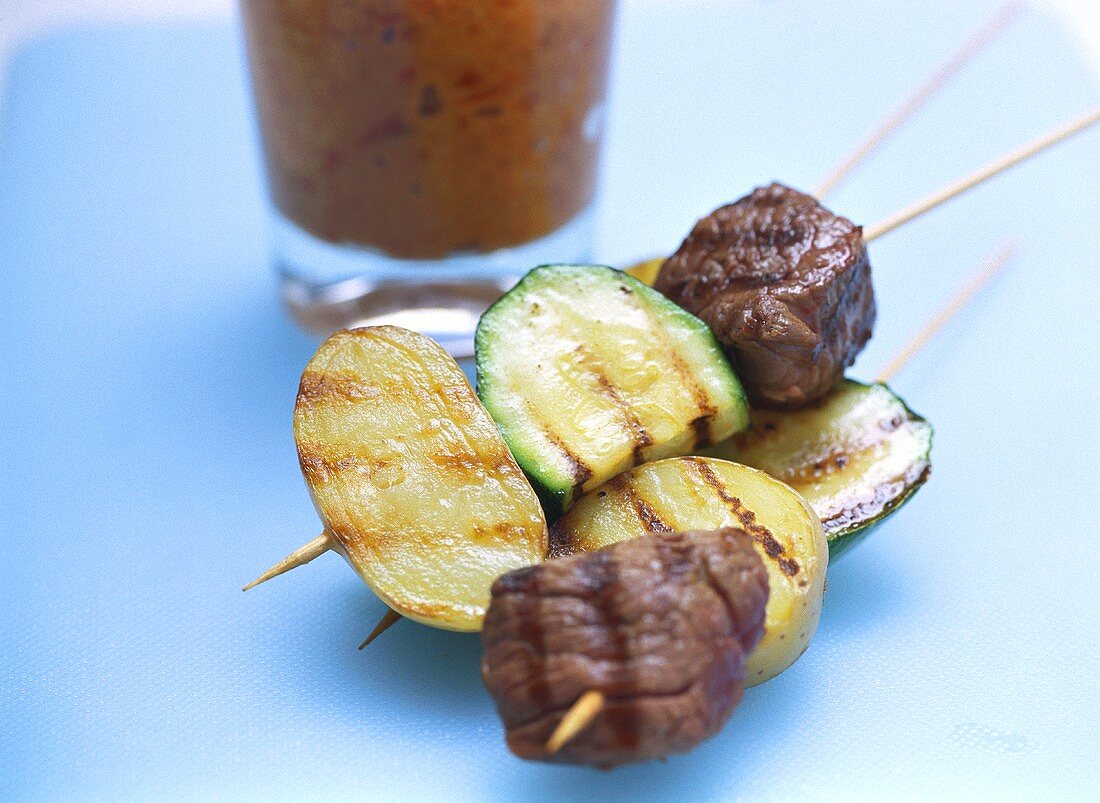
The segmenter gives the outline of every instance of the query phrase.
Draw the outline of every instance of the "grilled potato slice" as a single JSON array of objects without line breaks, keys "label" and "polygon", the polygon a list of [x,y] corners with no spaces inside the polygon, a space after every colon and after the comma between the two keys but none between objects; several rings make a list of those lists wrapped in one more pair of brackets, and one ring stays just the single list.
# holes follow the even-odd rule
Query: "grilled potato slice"
[{"label": "grilled potato slice", "polygon": [[546,524],[535,494],[458,365],[440,346],[424,336],[397,327],[381,326],[337,332],[322,344],[303,372],[293,417],[300,465],[323,523],[338,549],[366,583],[393,611],[423,623],[450,630],[479,630],[493,581],[505,572],[542,561],[547,547]]},{"label": "grilled potato slice", "polygon": [[833,560],[859,542],[906,502],[926,482],[931,470],[932,426],[910,408],[884,384],[867,385],[846,379],[825,398],[808,408],[791,411],[752,409],[752,428],[701,453],[757,467],[791,486],[804,497],[822,521]]},{"label": "grilled potato slice", "polygon": [[764,636],[746,662],[746,684],[753,685],[769,680],[793,664],[803,654],[816,630],[820,616],[829,554],[821,522],[806,502],[790,488],[762,471],[742,465],[708,457],[677,457],[645,464],[619,475],[600,488],[583,496],[551,529],[551,556],[596,550],[610,544],[651,533],[717,529],[731,525],[744,529],[752,538],[768,572],[769,588]]}]

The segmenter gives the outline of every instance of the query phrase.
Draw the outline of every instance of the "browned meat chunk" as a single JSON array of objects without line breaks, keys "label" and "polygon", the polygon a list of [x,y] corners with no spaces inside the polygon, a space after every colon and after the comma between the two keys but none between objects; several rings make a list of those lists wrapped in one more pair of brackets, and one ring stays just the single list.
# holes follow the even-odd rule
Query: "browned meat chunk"
[{"label": "browned meat chunk", "polygon": [[[745,658],[762,636],[768,589],[766,570],[744,531],[729,528],[710,532],[657,534],[505,574],[494,584],[482,636],[485,646],[482,675],[505,726],[508,747],[521,758],[608,767],[657,758],[688,750],[720,729],[742,697]],[[607,701],[593,722],[551,756],[544,746],[563,715],[582,694],[592,689],[603,693]]]},{"label": "browned meat chunk", "polygon": [[757,405],[790,409],[804,406],[827,394],[870,338],[876,315],[870,267],[860,227],[822,207],[814,198],[777,183],[718,209],[699,221],[675,254],[664,263],[654,287],[709,324],[730,355],[751,401]]}]

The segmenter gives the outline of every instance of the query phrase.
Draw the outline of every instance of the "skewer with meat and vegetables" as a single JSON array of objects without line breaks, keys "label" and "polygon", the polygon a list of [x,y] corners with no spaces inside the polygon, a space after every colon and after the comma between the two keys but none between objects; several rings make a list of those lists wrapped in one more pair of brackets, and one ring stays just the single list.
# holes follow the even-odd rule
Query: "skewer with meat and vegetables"
[{"label": "skewer with meat and vegetables", "polygon": [[[1011,2],[1000,9],[942,64],[835,167],[823,183],[820,193],[834,188],[851,175],[863,160],[886,140],[958,71],[994,41],[1022,11],[1021,3]],[[318,396],[312,389],[335,362],[347,358],[338,356],[356,347],[352,338],[324,344],[307,368],[295,413],[296,435],[300,448],[306,444],[303,470],[312,489],[312,478],[324,476],[311,468],[319,464],[308,455],[312,444],[324,442],[329,449],[339,449],[345,432],[317,430],[324,417],[316,415]],[[338,550],[345,554],[362,552],[354,543],[343,547],[326,523],[326,529],[318,536],[275,565],[245,588],[246,590],[290,569],[305,564],[331,550]],[[694,425],[700,430],[706,425],[705,439],[718,441],[745,424],[745,409],[741,406],[726,416],[740,417],[740,422],[697,420]],[[359,649],[364,647],[401,617],[391,606]],[[650,284],[663,260],[654,260],[628,270]],[[697,334],[706,330],[690,316],[678,315],[679,321]],[[400,527],[399,519],[384,524],[382,533]],[[445,614],[441,617],[418,617],[423,621],[438,623],[451,615]],[[727,391],[740,393],[739,385],[726,379]],[[379,461],[386,462],[389,458],[384,454],[373,456],[376,471]],[[435,363],[438,355],[431,353],[426,355],[426,364]],[[424,377],[410,375],[406,380],[414,385]],[[550,500],[551,513],[559,512],[561,508]],[[658,301],[653,302],[667,311],[675,309]],[[372,341],[374,349],[385,349],[381,342]],[[368,517],[360,517],[359,526],[367,524]],[[358,437],[370,437],[372,432],[360,432]],[[719,363],[718,374],[729,371]],[[452,548],[461,548],[459,541],[451,544]],[[338,370],[331,373],[337,376],[347,373]],[[399,508],[400,513],[414,512]],[[704,439],[697,435],[696,444]],[[658,448],[670,449],[669,444]]]},{"label": "skewer with meat and vegetables", "polygon": [[[851,546],[911,496],[927,477],[931,428],[883,385],[863,385],[842,379],[847,358],[829,358],[829,383],[839,394],[792,412],[756,407],[759,427],[752,428],[741,384],[709,326],[640,281],[606,267],[560,266],[537,269],[485,314],[478,332],[478,371],[480,396],[551,517],[622,471],[646,461],[692,452],[752,462],[805,490],[811,488],[834,555]],[[761,197],[792,199],[786,214],[717,216],[732,221],[747,219],[762,229],[726,235],[745,238],[771,269],[756,271],[735,257],[726,282],[709,284],[726,313],[715,318],[734,366],[743,350],[764,367],[744,374],[750,394],[765,400],[775,393],[775,376],[791,379],[792,394],[817,400],[825,373],[813,363],[825,350],[854,357],[870,335],[858,326],[829,327],[843,304],[851,320],[866,320],[873,300],[864,247],[870,240],[1098,122],[1100,112],[1093,112],[968,176],[888,219],[860,239],[853,224],[814,207],[814,218],[830,221],[841,242],[834,253],[819,247],[830,242],[789,214],[816,201],[786,189],[758,191],[734,205],[754,206]],[[335,430],[313,434],[315,403],[326,395],[314,388],[339,387],[339,381],[320,381],[340,351],[357,349],[352,336],[324,344],[310,365],[295,410],[299,450],[332,438],[331,449],[350,433]],[[332,550],[358,554],[360,546],[343,544],[327,520],[324,532],[264,573],[246,590]],[[431,385],[429,371],[418,365],[407,347],[405,360],[395,360],[389,382]],[[373,482],[374,472],[393,457],[361,447],[358,461],[344,460],[338,467],[357,467],[355,481]],[[890,457],[875,468],[899,463],[894,475],[877,477],[864,460],[850,459],[860,443]],[[404,606],[395,598],[390,610],[423,622],[443,624],[447,616],[419,614],[416,601]],[[315,497],[333,472],[312,470],[315,461],[303,458],[303,469]],[[700,304],[699,283],[686,279],[677,285],[675,272],[668,281],[676,294],[689,287],[687,303]],[[373,404],[384,392],[363,398],[333,389],[341,404]],[[806,431],[831,434],[823,449],[807,450]],[[548,318],[541,311],[572,310],[583,302],[591,307],[572,318]],[[556,338],[547,326],[579,325],[575,340]],[[688,256],[697,247],[701,228],[714,230],[709,217],[686,240]],[[882,421],[896,422],[869,445],[864,437]],[[729,327],[737,303],[746,311],[742,328]],[[784,340],[794,326],[805,342],[791,349]],[[458,629],[476,629],[481,615],[475,610]],[[452,515],[445,527],[460,533],[465,522]],[[469,457],[456,462],[457,469],[481,470]],[[365,430],[355,435],[362,444],[383,433]],[[388,612],[371,637],[399,618]],[[816,483],[829,458],[831,483]],[[703,260],[704,270],[723,270],[718,259]],[[814,302],[832,305],[828,316],[814,310]],[[460,566],[479,559],[465,555],[449,564]],[[801,312],[821,326],[819,334],[800,317]],[[780,273],[784,258],[792,262],[790,277]],[[717,304],[699,306],[700,315],[716,312]],[[447,538],[448,548],[462,549],[462,539]],[[456,388],[460,370],[455,365],[449,387]],[[445,402],[452,403],[462,394],[453,389]],[[416,515],[414,502],[400,511]],[[441,355],[431,355],[423,364],[437,363]],[[400,528],[391,521],[381,532]],[[807,253],[823,261],[818,269]],[[432,544],[430,531],[419,542]],[[748,380],[763,375],[759,387]],[[580,438],[579,448],[565,440]]]},{"label": "skewer with meat and vegetables", "polygon": [[[739,370],[746,361],[757,370],[738,371],[761,408],[768,404],[797,411],[765,413],[761,422],[766,438],[785,424],[785,436],[814,417],[814,403],[842,381],[841,395],[871,393],[885,385],[854,387],[842,378],[844,369],[867,340],[874,311],[865,252],[857,228],[826,213],[808,197],[773,184],[701,221],[675,256],[666,262],[656,283],[706,318]],[[583,497],[553,525],[550,554],[580,553],[579,560],[639,536],[743,524],[767,569],[770,589],[764,637],[747,659],[746,682],[762,682],[789,667],[808,646],[818,619],[829,550],[815,550],[812,536],[785,542],[774,533],[797,533],[777,496],[760,502],[750,496],[760,491],[748,466],[713,458],[684,457],[644,463],[617,476]],[[529,757],[605,765],[621,760],[603,719],[606,708],[630,705],[617,686],[596,680],[559,716],[544,710],[544,726],[556,723],[539,750],[531,750],[531,737],[516,729],[514,696],[528,694],[523,683],[500,682],[496,675],[513,671],[488,652],[482,669],[508,731],[510,747]],[[999,160],[873,227],[869,241],[1052,145],[1100,121],[1099,110]],[[550,657],[538,641],[511,645],[530,678],[541,678]],[[833,518],[839,543],[849,546],[875,521]],[[743,459],[752,453],[752,443],[721,447]],[[981,275],[985,280],[1008,259],[1003,249]],[[520,619],[544,608],[529,600],[525,609],[514,609],[512,616]],[[579,733],[586,743],[562,757],[560,749]],[[918,458],[917,485],[925,479],[928,465],[926,449]],[[792,437],[799,450],[815,440],[808,433]],[[831,378],[823,383],[820,354],[831,349],[824,366]],[[604,723],[598,736],[584,736],[593,723]],[[638,687],[636,706],[643,707],[648,693]],[[790,470],[789,462],[771,470],[779,477]],[[653,745],[637,750],[638,761],[648,757]],[[495,645],[495,630],[485,632],[487,647]],[[510,587],[505,577],[494,588],[494,605],[500,588]],[[666,744],[668,754],[681,748],[671,737]],[[897,431],[903,422],[891,417],[889,429]],[[567,688],[576,679],[558,678]],[[549,597],[541,605],[557,604]]]},{"label": "skewer with meat and vegetables", "polygon": [[[804,227],[794,213],[817,202],[784,189],[760,191],[730,206],[769,206],[775,198],[790,201],[785,212],[709,217],[700,223],[657,284],[701,313],[698,319],[646,285],[608,268],[538,268],[486,313],[478,331],[478,374],[482,399],[521,466],[554,514],[574,499],[634,465],[677,452],[688,453],[748,426],[748,409],[738,378],[715,343],[715,335],[738,368],[741,353],[748,353],[749,370],[740,369],[749,396],[766,400],[779,396],[783,405],[819,398],[826,388],[823,374],[839,383],[847,360],[867,341],[867,326],[828,327],[832,317],[867,322],[871,300],[865,243],[1100,120],[1094,111],[888,219],[860,239],[853,224],[814,207],[811,220],[829,220],[836,238],[818,237],[815,226]],[[362,396],[363,379],[338,366],[362,350],[357,338],[343,334],[322,346],[308,368],[296,409],[296,430],[305,473],[316,498],[345,467],[353,468],[356,480],[378,481],[389,454],[368,454],[370,441],[386,431],[359,431],[361,455],[334,464],[309,460],[310,444],[322,443],[321,454],[354,433],[344,426],[312,432],[324,419],[315,414],[318,401],[369,405],[388,394],[381,386]],[[445,383],[435,376],[444,355],[424,356],[408,345],[389,358],[388,385],[444,391],[437,414],[465,422],[475,398],[455,365]],[[699,258],[700,271],[713,272],[714,279],[693,279],[681,265],[688,264],[718,220],[747,221],[752,225],[744,231],[728,231],[716,240],[742,238],[761,253],[759,271],[726,249],[729,271],[716,259]],[[332,549],[349,550],[328,524],[322,535],[274,566],[248,588]],[[551,399],[530,399],[542,389],[533,379],[552,362],[561,384]],[[515,323],[506,357],[495,358],[495,333]],[[467,454],[449,467],[482,471]],[[575,304],[594,300],[594,308],[571,320]],[[460,426],[444,433],[471,445]],[[703,304],[702,285],[710,287],[715,303]],[[532,415],[536,404],[559,403],[543,413]],[[827,374],[814,363],[830,352]],[[538,310],[557,310],[552,321]],[[788,340],[793,328],[805,341]],[[497,438],[480,427],[478,438]],[[549,433],[541,418],[560,428]],[[353,388],[342,388],[342,379],[350,376]],[[829,305],[827,316],[813,304]],[[503,532],[514,525],[497,520]],[[822,322],[818,333],[807,321]],[[609,378],[621,374],[618,387]],[[712,316],[713,328],[702,326]]]},{"label": "skewer with meat and vegetables", "polygon": [[[816,629],[830,548],[820,514],[794,489],[761,470],[700,452],[711,448],[750,451],[752,444],[723,445],[751,424],[750,399],[797,417],[817,409],[869,337],[875,311],[865,244],[884,232],[1099,120],[1096,111],[863,233],[807,196],[774,184],[704,219],[662,269],[654,289],[618,271],[594,266],[539,267],[485,314],[477,336],[478,396],[452,359],[428,338],[390,326],[339,332],[323,344],[304,372],[295,410],[295,434],[304,475],[324,524],[323,534],[265,573],[257,583],[332,550],[340,552],[395,614],[453,630],[486,630],[485,681],[524,756],[609,765],[685,750],[718,729],[739,697],[743,681],[760,682],[783,671],[801,655]],[[694,714],[676,721],[649,698],[667,691],[667,675],[639,676],[637,667],[672,667],[688,635],[661,640],[652,634],[677,633],[675,616],[697,609],[700,647],[687,694]],[[563,662],[560,674],[549,670],[565,627],[592,634],[590,662]],[[886,507],[833,531],[849,539],[890,512]],[[523,683],[498,682],[509,661],[519,661]],[[568,666],[602,663],[608,673],[569,675]],[[744,558],[749,542],[758,562]],[[747,625],[762,615],[764,629]]]},{"label": "skewer with meat and vegetables", "polygon": [[[485,645],[482,673],[505,726],[506,741],[513,753],[529,759],[606,767],[684,751],[712,735],[740,699],[740,692],[704,683],[713,661],[728,659],[727,678],[747,686],[771,677],[805,649],[816,628],[823,589],[825,564],[784,555],[785,544],[799,544],[812,556],[826,553],[816,542],[825,537],[812,510],[851,498],[850,490],[838,495],[828,471],[818,471],[816,480],[801,479],[798,493],[764,473],[733,462],[690,457],[650,463],[618,477],[596,494],[589,494],[558,522],[551,535],[551,561],[507,574],[494,584],[482,636]],[[783,445],[764,451],[773,455],[789,448],[800,467],[813,461],[822,444],[843,443],[863,466],[862,481],[870,485],[909,464],[908,454],[891,435],[906,425],[921,424],[904,439],[913,443],[926,475],[930,428],[921,418],[904,424],[881,398],[861,399],[865,388],[894,399],[884,384],[867,386],[847,380],[822,405],[794,412],[765,411],[781,417]],[[714,652],[693,638],[652,639],[647,627],[676,635],[684,614],[697,617],[697,591],[685,583],[708,583],[720,593],[730,585],[713,582],[714,573],[694,566],[710,552],[734,550],[754,545],[766,587],[775,576],[780,581],[762,601],[742,568],[748,590],[722,597],[732,602],[728,622],[742,624],[759,605],[773,649],[761,638],[736,661],[726,656],[728,635],[711,635]],[[997,249],[979,271],[898,354],[876,381],[883,384],[1011,259],[1015,248],[1008,242]],[[670,694],[650,684],[654,670],[645,671],[646,682],[632,683],[631,667],[679,668],[686,659],[691,662]],[[656,551],[648,566],[651,582],[638,582],[616,567]],[[698,526],[738,522],[745,527],[677,534],[670,532],[686,519]],[[879,494],[868,498],[876,522],[854,530],[860,538],[885,517]],[[764,522],[784,522],[784,534],[801,529],[801,538],[777,540]],[[662,539],[700,541],[685,553],[658,544]],[[868,436],[866,424],[886,432],[887,449]],[[662,584],[662,596],[646,605],[655,584]],[[646,608],[649,617],[636,624],[638,607]],[[722,533],[733,533],[740,544],[728,545]],[[780,463],[774,476],[781,477],[791,469]],[[787,638],[799,648],[793,652],[783,650]],[[561,701],[573,695],[573,703],[565,709]]]}]

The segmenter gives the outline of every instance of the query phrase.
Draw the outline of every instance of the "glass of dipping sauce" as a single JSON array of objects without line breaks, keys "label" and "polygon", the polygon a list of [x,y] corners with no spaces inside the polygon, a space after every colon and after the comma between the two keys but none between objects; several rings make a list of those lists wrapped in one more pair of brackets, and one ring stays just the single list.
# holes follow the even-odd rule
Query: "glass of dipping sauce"
[{"label": "glass of dipping sauce", "polygon": [[240,0],[274,218],[274,252],[285,301],[297,321],[320,335],[345,326],[391,323],[425,332],[457,354],[470,354],[472,334],[481,311],[524,272],[539,263],[585,261],[592,236],[593,200],[602,129],[607,68],[615,0]]}]

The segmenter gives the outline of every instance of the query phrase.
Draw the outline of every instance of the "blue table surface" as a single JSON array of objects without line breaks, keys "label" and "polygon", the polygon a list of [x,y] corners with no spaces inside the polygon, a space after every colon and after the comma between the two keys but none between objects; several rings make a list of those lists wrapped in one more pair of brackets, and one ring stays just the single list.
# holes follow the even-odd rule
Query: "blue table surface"
[{"label": "blue table surface", "polygon": [[[239,586],[318,530],[297,466],[290,424],[298,375],[316,344],[289,324],[279,307],[269,266],[259,163],[236,26],[230,23],[71,28],[30,43],[12,64],[0,138],[0,489],[0,721],[0,799],[326,798],[541,800],[598,797],[602,799],[861,798],[883,796],[1096,799],[1100,794],[1096,496],[1100,490],[1097,396],[1100,132],[1089,132],[873,245],[880,314],[875,338],[850,373],[869,378],[1004,236],[1021,244],[1021,258],[896,378],[895,387],[937,427],[933,479],[906,509],[857,550],[831,567],[823,621],[809,653],[780,678],[750,691],[722,734],[688,755],[610,773],[527,764],[510,756],[478,673],[479,640],[402,622],[364,653],[354,649],[384,609],[335,555],[244,595]],[[615,56],[597,257],[613,265],[674,248],[697,216],[773,177],[808,187],[994,8],[992,3],[716,2],[626,2]],[[830,200],[834,209],[867,223],[1097,103],[1100,96],[1054,23],[1032,11],[981,57]]]}]

